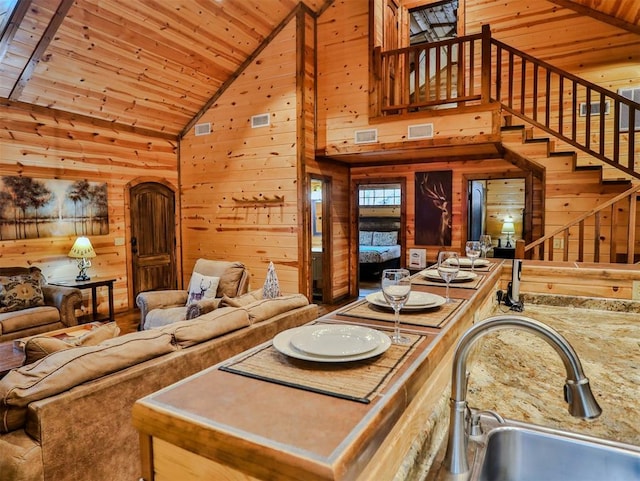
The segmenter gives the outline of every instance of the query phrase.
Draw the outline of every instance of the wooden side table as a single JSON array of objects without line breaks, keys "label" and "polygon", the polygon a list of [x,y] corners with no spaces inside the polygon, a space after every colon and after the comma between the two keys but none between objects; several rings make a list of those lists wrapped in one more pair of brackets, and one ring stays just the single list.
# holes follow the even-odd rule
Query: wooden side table
[{"label": "wooden side table", "polygon": [[[92,293],[92,321],[114,321],[114,315],[113,285],[116,279],[101,279],[97,278],[92,280],[82,281],[71,280],[51,281],[49,284],[66,287],[74,287],[82,290],[91,288]],[[108,301],[109,311],[107,319],[100,315],[97,310],[97,287],[108,287]]]},{"label": "wooden side table", "polygon": [[515,256],[515,247],[493,247],[493,253],[494,257],[498,258],[509,259],[513,259]]}]

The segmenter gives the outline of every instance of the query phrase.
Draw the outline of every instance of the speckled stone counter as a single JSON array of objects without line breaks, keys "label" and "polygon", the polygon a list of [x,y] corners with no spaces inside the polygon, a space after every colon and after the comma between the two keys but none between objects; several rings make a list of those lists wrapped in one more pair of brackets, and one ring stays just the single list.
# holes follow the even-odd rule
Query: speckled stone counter
[{"label": "speckled stone counter", "polygon": [[[493,410],[508,418],[632,444],[640,446],[640,302],[582,297],[522,294],[525,310],[519,314],[501,306],[495,306],[492,315],[506,314],[521,315],[535,319],[555,329],[569,341],[578,354],[595,396],[604,411],[597,420],[587,421],[570,417],[563,399],[563,387],[566,374],[559,356],[545,341],[530,333],[521,330],[507,329],[488,334],[478,340],[476,348],[470,357],[467,367],[470,374],[467,398],[471,407]],[[450,389],[446,389],[435,409],[426,428],[430,432],[421,439],[412,459],[410,455],[393,481],[431,481],[437,478],[435,472],[439,462],[432,466],[434,456],[443,457],[448,427]]]},{"label": "speckled stone counter", "polygon": [[[563,387],[566,374],[560,358],[545,341],[527,332],[509,329],[489,334],[478,341],[478,346],[468,367],[470,373],[468,401],[471,406],[486,409],[492,409],[509,418],[559,428],[623,442],[640,445],[640,318],[636,310],[638,303],[601,301],[601,305],[615,310],[600,310],[597,303],[592,300],[590,309],[570,307],[580,303],[580,299],[560,298],[561,305],[549,305],[535,304],[539,299],[525,298],[525,311],[520,314],[545,323],[566,337],[578,354],[597,400],[603,409],[602,415],[596,420],[586,421],[570,417],[563,399]],[[512,313],[502,306],[496,308],[495,314]],[[544,301],[550,303],[549,295]]]}]

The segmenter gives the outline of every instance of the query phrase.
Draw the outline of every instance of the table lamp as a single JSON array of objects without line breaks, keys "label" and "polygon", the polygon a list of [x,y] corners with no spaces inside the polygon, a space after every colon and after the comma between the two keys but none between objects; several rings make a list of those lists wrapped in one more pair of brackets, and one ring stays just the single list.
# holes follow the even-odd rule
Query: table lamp
[{"label": "table lamp", "polygon": [[86,273],[87,269],[91,266],[90,258],[96,257],[96,254],[92,246],[90,240],[86,237],[82,236],[77,238],[73,246],[69,252],[68,256],[72,258],[78,258],[78,263],[79,273],[75,281],[86,281],[90,280]]},{"label": "table lamp", "polygon": [[514,224],[512,218],[508,217],[509,218],[505,218],[502,229],[502,234],[507,234],[507,242],[505,247],[507,248],[511,248],[512,246],[510,241],[511,237],[511,235],[515,234],[515,229]]}]

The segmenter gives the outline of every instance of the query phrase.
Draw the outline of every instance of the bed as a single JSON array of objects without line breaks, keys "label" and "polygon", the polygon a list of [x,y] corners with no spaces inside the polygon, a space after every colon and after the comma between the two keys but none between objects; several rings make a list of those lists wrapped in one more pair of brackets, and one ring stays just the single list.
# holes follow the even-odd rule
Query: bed
[{"label": "bed", "polygon": [[398,243],[398,231],[359,231],[359,257],[360,279],[370,279],[379,277],[384,269],[400,267],[401,247]]}]

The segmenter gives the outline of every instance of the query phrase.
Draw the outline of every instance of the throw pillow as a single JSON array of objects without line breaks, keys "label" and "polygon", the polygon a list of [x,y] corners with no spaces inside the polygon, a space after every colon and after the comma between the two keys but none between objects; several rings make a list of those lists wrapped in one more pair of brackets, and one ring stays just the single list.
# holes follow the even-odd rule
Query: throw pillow
[{"label": "throw pillow", "polygon": [[373,237],[372,246],[389,246],[398,244],[397,237],[398,235],[396,231],[391,231],[387,232],[374,232]]},{"label": "throw pillow", "polygon": [[82,335],[76,338],[68,339],[65,341],[73,346],[91,346],[96,345],[105,340],[119,336],[120,330],[116,322],[109,322],[93,329]]},{"label": "throw pillow", "polygon": [[371,246],[372,244],[373,231],[359,231],[359,245],[366,246]]},{"label": "throw pillow", "polygon": [[15,276],[6,276],[0,277],[0,283],[2,286],[0,301],[0,312],[6,312],[15,311],[31,307],[40,306],[44,305],[44,297],[41,286],[39,276],[25,275],[19,275]]},{"label": "throw pillow", "polygon": [[215,298],[220,279],[219,277],[205,276],[196,272],[194,272],[191,277],[188,290],[187,306],[193,302],[196,302],[202,299],[209,298]]},{"label": "throw pillow", "polygon": [[67,349],[74,347],[63,340],[49,336],[39,336],[28,339],[25,343],[24,349],[25,355],[24,365],[30,364],[54,352]]},{"label": "throw pillow", "polygon": [[263,286],[263,298],[268,299],[274,298],[280,296],[280,291],[278,278],[275,269],[273,262],[270,262],[268,269],[266,278],[265,282]]}]

